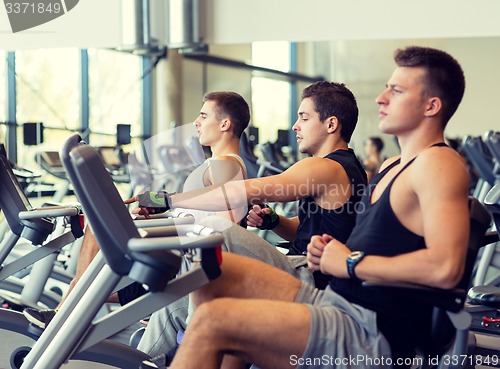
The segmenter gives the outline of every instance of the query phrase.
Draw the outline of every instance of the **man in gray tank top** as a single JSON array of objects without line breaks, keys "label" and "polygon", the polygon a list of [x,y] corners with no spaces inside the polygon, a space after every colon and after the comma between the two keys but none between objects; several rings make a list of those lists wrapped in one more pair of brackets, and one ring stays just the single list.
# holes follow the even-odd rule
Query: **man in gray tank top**
[{"label": "man in gray tank top", "polygon": [[[198,188],[216,184],[225,183],[232,180],[246,178],[246,169],[242,160],[239,156],[239,143],[241,135],[248,125],[250,120],[250,109],[244,98],[236,92],[224,91],[215,91],[204,94],[203,103],[199,115],[194,122],[200,144],[209,147],[212,152],[212,158],[208,160],[189,176],[185,185],[190,189]],[[69,294],[99,250],[99,247],[91,230],[87,227],[79,256],[76,274],[65,297]],[[57,310],[40,310],[32,308],[26,308],[23,313],[30,322],[44,329],[52,319]],[[118,300],[123,304],[143,293],[144,289],[139,284],[134,284],[118,293]],[[218,214],[230,219],[241,218],[248,208],[245,206]],[[116,294],[110,298],[110,302],[117,302]],[[187,305],[187,298],[184,304]],[[175,343],[175,336],[172,342]]]}]

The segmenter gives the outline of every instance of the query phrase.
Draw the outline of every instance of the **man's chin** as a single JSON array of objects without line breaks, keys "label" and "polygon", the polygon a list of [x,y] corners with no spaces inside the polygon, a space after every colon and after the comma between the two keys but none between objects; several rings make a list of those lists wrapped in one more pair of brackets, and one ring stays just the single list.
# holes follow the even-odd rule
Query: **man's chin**
[{"label": "man's chin", "polygon": [[386,125],[383,121],[381,121],[378,127],[380,132],[386,134],[393,134],[391,128]]}]

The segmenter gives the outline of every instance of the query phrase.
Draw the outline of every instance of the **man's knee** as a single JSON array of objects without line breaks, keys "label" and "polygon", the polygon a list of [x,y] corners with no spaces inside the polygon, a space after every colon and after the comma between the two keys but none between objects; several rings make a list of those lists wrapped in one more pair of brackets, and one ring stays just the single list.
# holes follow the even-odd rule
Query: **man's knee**
[{"label": "man's knee", "polygon": [[94,235],[91,227],[89,226],[91,225],[87,225],[85,228],[84,236],[84,240],[87,239],[94,238]]},{"label": "man's knee", "polygon": [[224,330],[224,326],[228,318],[231,311],[232,301],[235,299],[227,298],[219,298],[202,304],[197,308],[189,324],[189,328],[199,333],[201,329],[204,330],[206,334],[214,338],[220,335]]},{"label": "man's knee", "polygon": [[213,301],[209,301],[204,303],[197,307],[189,323],[189,328],[197,332],[201,330],[207,330],[207,332],[212,332],[213,327],[212,326],[214,320],[218,320],[221,312],[217,308],[218,304]]},{"label": "man's knee", "polygon": [[84,238],[80,252],[80,254],[84,253],[91,254],[95,255],[100,249],[99,245],[92,231],[88,226],[85,233]]}]

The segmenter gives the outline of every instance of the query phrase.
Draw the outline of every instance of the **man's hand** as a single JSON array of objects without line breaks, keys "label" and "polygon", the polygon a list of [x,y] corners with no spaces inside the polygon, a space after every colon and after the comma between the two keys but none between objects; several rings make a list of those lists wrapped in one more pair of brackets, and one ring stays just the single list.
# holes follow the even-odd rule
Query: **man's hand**
[{"label": "man's hand", "polygon": [[168,202],[169,193],[163,191],[155,192],[147,191],[141,194],[136,195],[131,198],[123,201],[126,205],[138,201],[139,203],[139,208],[133,210],[132,213],[137,214],[144,215],[147,219],[152,214],[159,214],[164,212],[170,209]]},{"label": "man's hand", "polygon": [[274,228],[278,225],[279,221],[279,215],[275,213],[273,209],[267,206],[254,205],[247,215],[247,225],[253,227],[261,229],[265,229],[269,230]]},{"label": "man's hand", "polygon": [[347,265],[346,260],[351,252],[351,250],[347,248],[347,246],[336,239],[332,238],[324,247],[322,256],[320,260],[320,269],[323,274],[332,275],[339,278],[350,278],[347,269]]},{"label": "man's hand", "polygon": [[346,263],[347,256],[352,252],[345,245],[327,234],[323,234],[322,236],[312,236],[310,242],[307,247],[307,260],[309,268],[314,271],[320,271],[326,275],[332,275],[339,278],[349,278]]},{"label": "man's hand", "polygon": [[323,234],[322,236],[317,236],[319,235],[312,236],[310,242],[307,247],[307,255],[306,257],[309,269],[316,271],[320,271],[320,264],[321,258],[324,252],[324,249],[328,242],[334,238],[327,234]]}]

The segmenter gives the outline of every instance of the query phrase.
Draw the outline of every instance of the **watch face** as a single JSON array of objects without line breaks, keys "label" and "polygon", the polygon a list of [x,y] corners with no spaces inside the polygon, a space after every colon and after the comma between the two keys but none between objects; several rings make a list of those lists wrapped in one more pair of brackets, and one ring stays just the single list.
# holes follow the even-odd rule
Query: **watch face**
[{"label": "watch face", "polygon": [[355,260],[363,256],[365,254],[361,251],[355,251],[351,253],[348,258],[352,260]]}]

